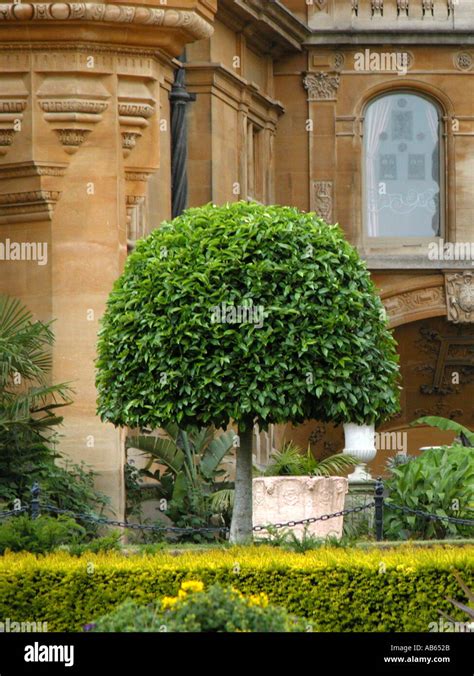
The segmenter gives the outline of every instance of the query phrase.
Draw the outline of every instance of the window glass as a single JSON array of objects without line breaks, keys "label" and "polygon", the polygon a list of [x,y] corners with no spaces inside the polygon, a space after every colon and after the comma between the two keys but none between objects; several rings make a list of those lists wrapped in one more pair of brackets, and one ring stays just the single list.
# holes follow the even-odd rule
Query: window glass
[{"label": "window glass", "polygon": [[369,237],[393,237],[402,238],[439,236],[441,228],[440,213],[440,167],[439,146],[440,118],[438,108],[422,96],[406,93],[396,93],[379,97],[367,107],[364,124],[365,205],[365,222],[366,232]]}]

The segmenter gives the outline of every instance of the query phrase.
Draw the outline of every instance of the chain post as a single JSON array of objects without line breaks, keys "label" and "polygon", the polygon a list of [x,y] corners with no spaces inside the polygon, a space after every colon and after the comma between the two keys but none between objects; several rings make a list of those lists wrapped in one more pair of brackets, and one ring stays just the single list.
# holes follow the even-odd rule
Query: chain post
[{"label": "chain post", "polygon": [[377,477],[374,489],[375,515],[375,528],[376,540],[379,542],[383,540],[383,530],[384,494],[384,487],[383,482],[381,477]]},{"label": "chain post", "polygon": [[38,482],[34,482],[30,492],[31,492],[31,518],[34,519],[38,518],[40,515],[40,494],[41,490]]}]

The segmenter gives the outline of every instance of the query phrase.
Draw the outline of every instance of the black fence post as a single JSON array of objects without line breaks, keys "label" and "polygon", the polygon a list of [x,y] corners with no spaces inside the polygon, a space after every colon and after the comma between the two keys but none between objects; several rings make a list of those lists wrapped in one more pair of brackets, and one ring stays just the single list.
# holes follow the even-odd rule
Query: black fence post
[{"label": "black fence post", "polygon": [[375,484],[375,493],[374,497],[375,507],[375,532],[377,541],[383,541],[383,522],[384,500],[384,486],[381,477],[378,477]]},{"label": "black fence post", "polygon": [[40,515],[40,487],[38,482],[34,482],[30,492],[31,492],[31,518],[34,519],[38,518]]}]

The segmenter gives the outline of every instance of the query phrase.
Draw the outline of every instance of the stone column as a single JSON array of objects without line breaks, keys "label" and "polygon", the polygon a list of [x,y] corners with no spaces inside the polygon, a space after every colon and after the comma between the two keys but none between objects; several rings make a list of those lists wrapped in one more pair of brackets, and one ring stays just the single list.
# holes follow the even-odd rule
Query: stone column
[{"label": "stone column", "polygon": [[40,320],[54,319],[55,341],[52,377],[53,383],[69,382],[75,390],[73,405],[64,410],[65,423],[59,448],[75,462],[86,461],[100,474],[96,485],[111,497],[113,511],[120,517],[123,513],[123,433],[101,423],[95,414],[96,405],[95,376],[96,339],[100,319],[113,283],[121,272],[127,253],[127,217],[131,223],[133,211],[147,200],[147,179],[160,165],[159,97],[162,64],[181,54],[186,43],[211,36],[216,1],[185,0],[178,2],[154,0],[145,7],[132,3],[21,3],[0,5],[0,241],[47,244],[47,261],[0,261],[0,292],[21,298]]}]

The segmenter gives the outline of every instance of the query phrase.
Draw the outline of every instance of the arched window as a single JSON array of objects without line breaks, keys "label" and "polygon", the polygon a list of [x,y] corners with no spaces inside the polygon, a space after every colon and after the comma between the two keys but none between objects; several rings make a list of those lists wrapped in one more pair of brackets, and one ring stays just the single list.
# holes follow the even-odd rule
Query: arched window
[{"label": "arched window", "polygon": [[371,238],[432,238],[442,235],[440,139],[440,111],[437,106],[423,96],[407,92],[397,92],[383,95],[372,101],[366,109],[364,121],[364,205],[365,236]]}]

